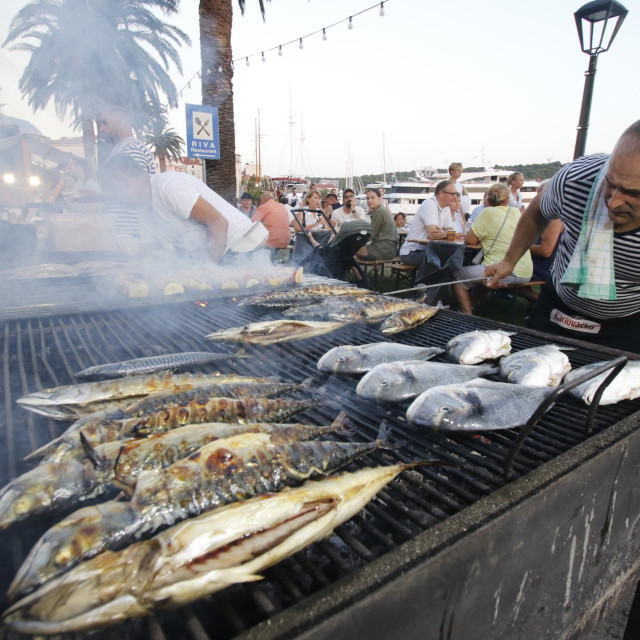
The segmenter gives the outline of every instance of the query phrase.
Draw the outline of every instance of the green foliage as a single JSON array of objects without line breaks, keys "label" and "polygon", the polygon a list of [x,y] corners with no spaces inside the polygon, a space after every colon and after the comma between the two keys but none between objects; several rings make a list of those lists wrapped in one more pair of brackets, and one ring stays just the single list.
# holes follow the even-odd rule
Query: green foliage
[{"label": "green foliage", "polygon": [[170,127],[166,115],[166,108],[156,109],[147,124],[143,128],[143,139],[145,143],[157,157],[170,157],[176,160],[180,160],[183,154],[184,142],[182,138],[174,129]]}]

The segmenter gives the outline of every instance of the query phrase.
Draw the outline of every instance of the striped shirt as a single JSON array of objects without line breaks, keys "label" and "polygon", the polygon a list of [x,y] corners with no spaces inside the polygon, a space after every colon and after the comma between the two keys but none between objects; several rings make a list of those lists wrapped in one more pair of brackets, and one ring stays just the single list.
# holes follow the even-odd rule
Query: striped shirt
[{"label": "striped shirt", "polygon": [[603,320],[628,316],[640,312],[640,229],[621,233],[614,233],[613,250],[614,254],[614,267],[617,296],[617,300],[594,300],[579,297],[574,289],[561,285],[560,281],[568,265],[578,240],[589,194],[600,170],[608,158],[607,154],[600,154],[580,158],[559,170],[550,182],[544,194],[541,204],[541,214],[548,219],[560,218],[565,230],[561,236],[552,270],[553,284],[561,300],[578,313],[590,318]]}]

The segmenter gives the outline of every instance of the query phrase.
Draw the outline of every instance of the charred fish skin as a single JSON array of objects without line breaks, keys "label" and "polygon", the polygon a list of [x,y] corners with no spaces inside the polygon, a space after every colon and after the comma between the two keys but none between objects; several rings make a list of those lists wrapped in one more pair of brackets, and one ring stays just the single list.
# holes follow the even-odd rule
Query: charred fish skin
[{"label": "charred fish skin", "polygon": [[11,585],[9,595],[14,598],[67,571],[77,564],[102,552],[128,543],[159,528],[232,502],[244,500],[260,493],[277,491],[288,485],[296,485],[308,478],[330,473],[380,447],[380,443],[343,443],[319,441],[272,444],[267,434],[243,434],[207,445],[187,459],[171,466],[162,473],[142,472],[130,503],[113,501],[78,510],[47,531],[33,547]]},{"label": "charred fish skin", "polygon": [[318,362],[317,367],[319,371],[344,374],[356,374],[365,373],[377,365],[400,360],[417,359],[428,359],[445,352],[441,347],[419,347],[390,342],[379,342],[358,346],[350,345],[334,347],[324,354]]},{"label": "charred fish skin", "polygon": [[101,380],[133,375],[150,374],[162,371],[173,370],[206,365],[236,357],[235,354],[204,352],[182,352],[134,359],[113,363],[107,363],[90,367],[75,373],[75,377],[80,380]]},{"label": "charred fish skin", "polygon": [[396,403],[411,399],[432,387],[462,382],[485,376],[497,374],[498,367],[489,365],[464,365],[427,361],[399,361],[378,365],[362,377],[356,388],[356,395],[382,403]]},{"label": "charred fish skin", "polygon": [[415,328],[423,324],[427,321],[437,312],[437,308],[424,305],[421,305],[396,312],[384,320],[380,328],[382,334],[393,334]]},{"label": "charred fish skin", "polygon": [[249,305],[256,306],[262,306],[268,308],[299,306],[309,304],[314,304],[329,296],[360,296],[370,293],[365,290],[345,285],[313,285],[298,289],[282,292],[268,292],[264,294],[247,298],[240,303],[241,306]]},{"label": "charred fish skin", "polygon": [[501,376],[510,382],[530,387],[543,386],[557,387],[565,376],[571,369],[571,364],[563,349],[555,345],[542,345],[513,353],[500,361],[500,368]]},{"label": "charred fish skin", "polygon": [[479,379],[475,379],[464,383],[438,386],[421,393],[413,402],[407,410],[407,420],[411,423],[443,431],[489,431],[512,428],[525,424],[541,403],[554,390],[549,387],[528,387]]},{"label": "charred fish skin", "polygon": [[[347,297],[336,296],[327,298],[316,304],[312,304],[302,307],[293,307],[288,309],[282,313],[283,317],[305,320],[320,320],[327,321],[331,312],[347,309],[353,307],[353,299]],[[364,295],[357,298],[358,303],[365,303],[374,302],[379,299],[379,295]]]},{"label": "charred fish skin", "polygon": [[227,506],[176,525],[149,540],[135,543],[118,552],[107,552],[86,562],[48,583],[7,610],[3,621],[10,629],[27,633],[48,634],[87,630],[122,620],[128,617],[149,614],[153,609],[184,604],[219,590],[231,583],[254,580],[263,569],[293,554],[312,542],[328,536],[331,531],[360,511],[375,494],[407,467],[399,465],[362,470],[317,481],[308,481],[301,487]]},{"label": "charred fish skin", "polygon": [[495,359],[509,354],[511,350],[511,343],[510,336],[515,333],[501,330],[477,330],[457,335],[451,339],[445,347],[451,359],[461,364],[473,365],[489,359]]}]

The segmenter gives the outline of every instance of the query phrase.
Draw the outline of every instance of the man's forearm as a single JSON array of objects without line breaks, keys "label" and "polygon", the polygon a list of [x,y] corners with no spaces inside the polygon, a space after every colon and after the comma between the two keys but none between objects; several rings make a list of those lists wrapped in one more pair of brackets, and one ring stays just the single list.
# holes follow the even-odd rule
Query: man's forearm
[{"label": "man's forearm", "polygon": [[542,214],[539,207],[539,195],[532,202],[521,217],[514,234],[509,248],[503,260],[515,265],[531,246],[543,233],[549,222]]}]

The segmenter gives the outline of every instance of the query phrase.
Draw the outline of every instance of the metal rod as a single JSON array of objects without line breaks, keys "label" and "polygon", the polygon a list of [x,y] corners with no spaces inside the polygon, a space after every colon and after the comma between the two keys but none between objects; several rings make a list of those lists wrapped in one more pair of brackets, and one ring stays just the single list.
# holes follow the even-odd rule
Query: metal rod
[{"label": "metal rod", "polygon": [[613,368],[609,374],[603,381],[598,388],[593,399],[587,416],[586,427],[586,432],[591,434],[592,425],[602,397],[606,389],[625,366],[626,362],[621,358],[619,364]]},{"label": "metal rod", "polygon": [[473,282],[488,281],[490,277],[484,277],[477,278],[471,278],[462,280],[458,280],[428,285],[421,284],[411,288],[389,292],[385,292],[384,295],[392,295],[414,291],[420,291],[426,288],[430,288],[464,283],[469,282]]},{"label": "metal rod", "polygon": [[585,81],[581,108],[574,153],[574,160],[583,156],[585,152],[587,133],[589,125],[590,113],[592,101],[598,54],[591,54],[590,56],[588,69],[585,73]]},{"label": "metal rod", "polygon": [[510,472],[514,461],[524,442],[534,429],[540,419],[558,398],[579,385],[611,369],[624,366],[629,359],[625,356],[621,356],[598,367],[590,372],[576,378],[571,381],[556,388],[539,406],[520,431],[506,458],[504,468],[504,477],[508,478]]}]

